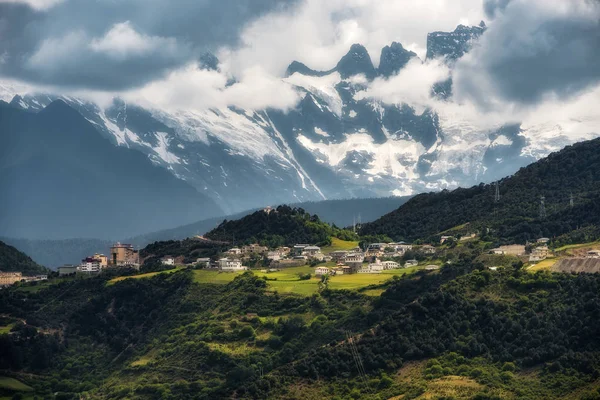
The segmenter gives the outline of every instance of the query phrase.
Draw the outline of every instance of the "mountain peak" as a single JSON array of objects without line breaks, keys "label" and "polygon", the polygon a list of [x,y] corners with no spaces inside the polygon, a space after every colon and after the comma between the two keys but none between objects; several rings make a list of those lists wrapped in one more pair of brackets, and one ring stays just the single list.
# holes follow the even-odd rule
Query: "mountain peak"
[{"label": "mountain peak", "polygon": [[380,58],[379,74],[385,77],[389,77],[398,73],[412,58],[417,56],[415,53],[404,48],[400,42],[392,42],[391,46],[385,46],[382,50]]},{"label": "mountain peak", "polygon": [[368,52],[365,47],[360,44],[353,44],[348,52],[338,63],[335,70],[339,72],[342,78],[345,79],[351,76],[359,74],[364,74],[368,79],[372,79],[377,75]]},{"label": "mountain peak", "polygon": [[297,72],[303,75],[310,76],[323,76],[327,74],[332,71],[323,72],[314,70],[302,63],[297,61],[293,61],[288,67],[286,71],[286,77],[290,76]]},{"label": "mountain peak", "polygon": [[200,56],[199,59],[199,65],[200,69],[210,70],[217,71],[219,62],[218,58],[213,54],[209,52],[206,52]]}]

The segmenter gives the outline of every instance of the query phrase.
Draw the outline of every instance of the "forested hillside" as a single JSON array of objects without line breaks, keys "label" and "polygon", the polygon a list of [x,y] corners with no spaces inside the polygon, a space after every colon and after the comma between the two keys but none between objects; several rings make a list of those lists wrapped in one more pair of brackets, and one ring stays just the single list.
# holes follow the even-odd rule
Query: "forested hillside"
[{"label": "forested hillside", "polygon": [[261,210],[234,221],[224,221],[216,228],[204,235],[209,239],[241,244],[258,243],[272,247],[281,246],[292,246],[299,243],[326,245],[330,243],[332,237],[338,237],[342,239],[351,239],[356,237],[352,232],[338,228],[321,221],[317,215],[312,215],[300,208],[294,208],[284,205],[268,211]]},{"label": "forested hillside", "polygon": [[[363,227],[361,234],[385,234],[397,240],[414,240],[418,238],[427,238],[469,222],[473,229],[486,230],[490,227],[492,236],[509,241],[523,242],[543,236],[550,237],[568,235],[574,238],[584,233],[589,238],[598,238],[600,222],[600,139],[574,144],[518,171],[515,175],[499,181],[500,201],[495,200],[495,184],[481,184],[472,188],[423,194],[414,197],[398,209]],[[540,212],[542,195],[545,199],[545,218]]]},{"label": "forested hillside", "polygon": [[0,240],[0,271],[7,272],[21,272],[25,275],[30,275],[43,274],[48,272],[48,270],[34,262],[30,257],[13,247],[8,245]]},{"label": "forested hillside", "polygon": [[597,316],[600,302],[600,275],[530,274],[518,263],[492,273],[477,262],[478,250],[464,252],[459,260],[437,272],[421,272],[392,280],[378,299],[353,291],[324,290],[312,296],[284,295],[267,291],[267,283],[248,272],[226,285],[194,283],[194,271],[188,270],[142,279],[128,279],[108,285],[109,275],[58,283],[36,292],[13,289],[0,291],[0,313],[14,319],[10,335],[0,333],[0,369],[30,386],[40,398],[57,394],[58,398],[201,399],[230,398],[265,399],[319,399],[326,398],[379,399],[384,398],[529,399],[597,398],[600,369],[600,320]]}]

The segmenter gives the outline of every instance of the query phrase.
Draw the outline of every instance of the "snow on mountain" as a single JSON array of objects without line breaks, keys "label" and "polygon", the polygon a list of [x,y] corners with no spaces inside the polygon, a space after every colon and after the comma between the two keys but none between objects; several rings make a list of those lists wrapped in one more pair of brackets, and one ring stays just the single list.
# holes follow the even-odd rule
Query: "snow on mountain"
[{"label": "snow on mountain", "polygon": [[[413,108],[406,104],[386,104],[377,100],[356,96],[376,77],[388,78],[403,68],[416,55],[395,42],[382,50],[379,70],[374,68],[367,50],[363,46],[354,45],[335,67],[328,71],[316,71],[297,61],[292,62],[283,81],[295,88],[303,97],[296,108],[288,112],[234,108],[165,110],[149,108],[115,99],[112,105],[105,107],[73,97],[30,93],[22,88],[0,82],[0,99],[12,99],[16,106],[37,112],[59,97],[78,111],[115,145],[129,147],[145,153],[151,160],[214,199],[225,210],[231,212],[271,204],[337,198],[399,195],[475,184],[483,180],[490,181],[514,172],[520,167],[568,144],[596,136],[598,120],[565,121],[557,125],[534,122],[504,126],[484,127],[449,108],[437,110]],[[485,30],[485,25],[473,27],[458,26],[454,32],[434,32],[428,36],[428,58],[443,57],[450,64],[464,54]],[[445,99],[451,91],[452,80],[439,84]]]}]

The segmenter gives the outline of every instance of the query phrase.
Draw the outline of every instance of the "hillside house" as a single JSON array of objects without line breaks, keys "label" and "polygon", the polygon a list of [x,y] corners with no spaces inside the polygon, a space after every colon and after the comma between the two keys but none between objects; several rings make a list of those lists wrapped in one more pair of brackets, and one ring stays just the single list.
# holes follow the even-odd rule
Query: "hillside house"
[{"label": "hillside house", "polygon": [[112,246],[110,250],[110,258],[108,264],[114,267],[132,267],[136,268],[140,266],[139,257],[139,252],[134,249],[133,245],[129,244],[122,244],[118,242]]},{"label": "hillside house", "polygon": [[334,251],[329,253],[329,255],[332,259],[334,262],[338,262],[342,260],[347,256],[349,252],[347,251],[341,250],[337,250],[339,251]]},{"label": "hillside house", "polygon": [[83,272],[92,273],[96,273],[100,271],[100,260],[90,257],[86,257],[88,258],[82,259],[81,265],[80,263],[79,271]]},{"label": "hillside house", "polygon": [[414,260],[407,260],[404,265],[404,268],[414,267],[418,266],[418,261],[413,259]]},{"label": "hillside house", "polygon": [[3,286],[9,286],[21,281],[23,277],[21,272],[4,272],[0,271],[0,287]]},{"label": "hillside house", "polygon": [[241,250],[243,254],[263,254],[268,252],[268,247],[262,246],[258,244],[250,244],[252,245],[243,246]]},{"label": "hillside house", "polygon": [[540,246],[535,248],[534,248],[531,253],[529,259],[530,262],[536,262],[541,261],[547,258],[549,253],[549,250],[547,246]]},{"label": "hillside house", "polygon": [[368,268],[371,273],[378,273],[382,272],[385,268],[381,261],[379,260],[377,260],[373,263],[368,264]]},{"label": "hillside house", "polygon": [[240,255],[242,254],[242,250],[240,248],[234,247],[226,251],[226,254],[231,255]]},{"label": "hillside house", "polygon": [[278,251],[270,251],[267,253],[267,257],[269,260],[276,261],[277,261],[283,258],[283,255]]},{"label": "hillside house", "polygon": [[207,257],[203,257],[205,258],[197,258],[196,262],[196,266],[204,268],[210,268],[211,264],[211,259]]},{"label": "hillside house", "polygon": [[34,276],[24,276],[22,280],[24,282],[30,282],[43,281],[48,280],[48,276],[46,275],[36,275]]},{"label": "hillside house", "polygon": [[447,241],[450,240],[456,240],[456,238],[452,236],[441,236],[440,240],[440,244],[442,244]]},{"label": "hillside house", "polygon": [[241,261],[237,259],[221,258],[219,261],[219,270],[228,272],[243,271],[248,269],[247,267],[243,266]]},{"label": "hillside house", "polygon": [[308,244],[296,244],[291,250],[290,254],[291,256],[302,255],[305,248],[309,246]]},{"label": "hillside house", "polygon": [[163,265],[167,265],[171,266],[175,265],[175,258],[171,256],[167,255],[161,258],[161,262]]},{"label": "hillside house", "polygon": [[306,247],[305,246],[300,254],[308,257],[313,257],[318,254],[321,253],[321,248],[317,246],[307,246]]},{"label": "hillside house", "polygon": [[76,274],[78,267],[74,265],[66,264],[58,268],[59,277],[60,276],[66,276]]},{"label": "hillside house", "polygon": [[438,270],[440,269],[440,266],[431,264],[432,265],[427,265],[425,268],[425,270],[429,271]]},{"label": "hillside house", "polygon": [[501,246],[490,251],[494,254],[501,255],[509,255],[520,256],[525,254],[526,250],[524,245],[504,245],[506,246]]},{"label": "hillside house", "polygon": [[396,269],[400,268],[400,264],[394,261],[383,261],[380,263],[384,266],[384,270],[389,270]]},{"label": "hillside house", "polygon": [[388,246],[389,247],[393,248],[399,255],[402,255],[406,253],[406,251],[412,250],[413,246],[404,242],[400,242],[396,243],[389,243]]},{"label": "hillside house", "polygon": [[550,242],[550,239],[548,238],[540,238],[535,241],[539,244],[546,244]]},{"label": "hillside house", "polygon": [[587,258],[600,259],[600,250],[591,250],[587,252]]},{"label": "hillside house", "polygon": [[357,269],[361,267],[365,259],[365,257],[363,253],[350,253],[344,258],[343,263],[351,267],[356,270]]},{"label": "hillside house", "polygon": [[368,264],[361,266],[362,267],[357,270],[357,273],[380,273],[383,271],[383,267],[381,264],[377,265],[378,264],[370,263],[372,264]]},{"label": "hillside house", "polygon": [[320,276],[329,275],[331,271],[330,270],[329,268],[322,266],[318,266],[320,267],[315,268],[315,276]]},{"label": "hillside house", "polygon": [[91,257],[100,260],[100,268],[103,268],[101,269],[108,267],[108,257],[103,254],[96,253]]}]

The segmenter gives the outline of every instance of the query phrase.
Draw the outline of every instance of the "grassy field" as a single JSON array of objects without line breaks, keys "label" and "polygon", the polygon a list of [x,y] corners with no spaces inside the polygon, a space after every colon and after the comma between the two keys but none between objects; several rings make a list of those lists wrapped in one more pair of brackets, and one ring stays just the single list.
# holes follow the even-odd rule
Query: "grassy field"
[{"label": "grassy field", "polygon": [[322,251],[325,255],[334,251],[349,250],[358,246],[359,241],[344,241],[340,239],[333,237],[331,246],[324,247],[323,246]]},{"label": "grassy field", "polygon": [[[312,277],[308,280],[299,280],[299,274],[314,274],[314,268],[309,266],[289,268],[277,272],[265,273],[258,271],[252,271],[258,276],[264,276],[269,279],[267,282],[270,289],[282,293],[293,293],[307,296],[317,292],[319,287],[320,278]],[[356,290],[371,285],[381,284],[390,279],[395,275],[411,274],[420,268],[417,267],[384,271],[379,274],[358,274],[331,276],[329,282],[329,288],[336,290],[343,289]],[[231,281],[243,272],[234,273],[214,271],[210,270],[194,270],[194,280],[199,283],[206,283],[225,284]],[[371,291],[367,294],[375,296],[381,294],[381,291]]]},{"label": "grassy field", "polygon": [[8,334],[12,328],[13,327],[12,323],[11,325],[4,326],[0,326],[0,335],[4,334]]},{"label": "grassy field", "polygon": [[584,248],[600,247],[600,242],[596,241],[598,242],[594,242],[578,244],[566,245],[559,248],[554,249],[555,254],[556,253],[561,252],[567,252],[568,254],[568,250],[572,250]]},{"label": "grassy field", "polygon": [[114,284],[121,281],[128,279],[139,279],[150,278],[159,274],[168,274],[173,273],[179,271],[184,268],[180,267],[179,267],[177,268],[163,271],[146,273],[137,275],[125,276],[117,277],[108,281],[107,284],[110,285]]},{"label": "grassy field", "polygon": [[33,389],[29,386],[13,378],[0,376],[0,389],[8,390],[13,391],[33,391]]},{"label": "grassy field", "polygon": [[533,265],[528,268],[528,271],[534,272],[546,270],[550,270],[550,268],[560,259],[556,258],[548,258],[538,263]]}]

